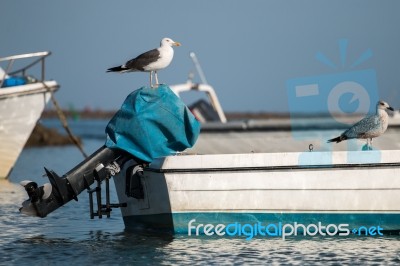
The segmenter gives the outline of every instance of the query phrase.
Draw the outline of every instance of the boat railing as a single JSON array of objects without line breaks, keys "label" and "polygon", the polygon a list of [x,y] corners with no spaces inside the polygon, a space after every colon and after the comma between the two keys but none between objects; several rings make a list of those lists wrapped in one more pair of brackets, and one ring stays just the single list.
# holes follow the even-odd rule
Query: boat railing
[{"label": "boat railing", "polygon": [[[16,55],[0,58],[0,62],[3,62],[8,61],[7,65],[4,72],[2,76],[0,76],[0,88],[1,88],[4,82],[4,81],[8,75],[10,76],[19,74],[21,72],[22,76],[26,76],[26,71],[36,65],[40,63],[41,67],[41,71],[40,78],[39,82],[44,82],[45,80],[45,58],[52,54],[51,53],[50,51],[45,51],[43,52],[30,53],[24,54]],[[15,61],[21,59],[34,58],[37,57],[34,61],[21,68],[17,70],[11,71]]]},{"label": "boat railing", "polygon": [[201,91],[206,93],[213,108],[216,112],[219,118],[220,122],[225,123],[227,122],[227,120],[223,110],[219,101],[216,93],[212,86],[211,86],[207,84],[202,84],[192,83],[190,79],[189,79],[187,83],[182,84],[172,85],[171,88],[178,97],[181,92],[188,91]]},{"label": "boat railing", "polygon": [[189,78],[187,82],[183,84],[179,84],[171,86],[171,88],[178,97],[181,92],[188,91],[200,91],[205,92],[208,97],[212,107],[216,113],[221,123],[226,123],[227,120],[221,105],[219,101],[216,93],[212,86],[208,85],[206,78],[199,62],[194,52],[190,52],[190,56],[201,79],[201,83],[197,84],[192,82],[194,77],[194,73],[189,73]]}]

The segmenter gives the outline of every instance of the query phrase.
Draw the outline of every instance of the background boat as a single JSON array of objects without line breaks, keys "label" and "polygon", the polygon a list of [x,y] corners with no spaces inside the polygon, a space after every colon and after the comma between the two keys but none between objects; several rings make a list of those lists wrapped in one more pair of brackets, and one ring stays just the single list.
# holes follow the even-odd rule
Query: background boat
[{"label": "background boat", "polygon": [[[39,52],[37,53],[23,54],[0,58],[0,62],[6,62],[5,71],[0,68],[0,140],[1,144],[0,149],[0,178],[7,178],[17,159],[51,96],[59,87],[56,81],[45,81],[45,58],[50,55],[50,52]],[[35,78],[28,73],[36,65],[40,65],[40,79]],[[12,71],[12,66],[21,62],[25,64],[18,70]]]}]

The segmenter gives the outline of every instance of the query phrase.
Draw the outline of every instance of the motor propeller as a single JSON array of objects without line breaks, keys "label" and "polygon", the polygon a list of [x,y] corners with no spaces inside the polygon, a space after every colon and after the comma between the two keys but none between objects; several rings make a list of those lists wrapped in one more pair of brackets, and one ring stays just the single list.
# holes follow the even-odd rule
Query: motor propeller
[{"label": "motor propeller", "polygon": [[19,183],[24,187],[27,192],[29,199],[23,202],[22,207],[18,210],[22,213],[31,216],[38,216],[38,214],[34,203],[36,203],[41,200],[45,200],[48,199],[51,194],[52,190],[52,187],[50,183],[47,183],[42,186],[38,188],[38,186],[36,182],[28,180],[24,180]]}]

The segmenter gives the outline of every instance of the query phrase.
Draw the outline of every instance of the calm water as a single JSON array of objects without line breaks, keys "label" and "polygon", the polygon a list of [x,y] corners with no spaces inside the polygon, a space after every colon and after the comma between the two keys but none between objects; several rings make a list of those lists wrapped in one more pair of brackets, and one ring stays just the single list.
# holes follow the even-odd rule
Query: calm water
[{"label": "calm water", "polygon": [[[199,264],[203,265],[244,264],[354,264],[400,264],[400,236],[331,238],[301,237],[284,241],[277,238],[260,238],[247,241],[243,238],[190,237],[183,235],[173,237],[150,235],[142,235],[125,232],[123,223],[119,210],[114,210],[112,217],[92,220],[89,218],[88,195],[85,191],[80,195],[78,202],[73,201],[43,219],[24,216],[18,212],[21,202],[27,198],[23,189],[18,183],[22,180],[29,179],[42,184],[48,180],[42,177],[44,165],[62,175],[83,159],[75,147],[55,147],[53,148],[32,148],[23,150],[9,181],[0,181],[0,265],[70,265],[74,263],[81,265],[94,264],[108,265],[159,264]],[[104,141],[97,139],[84,139],[86,152],[92,152],[102,145]],[[117,201],[113,187],[112,200]]]}]

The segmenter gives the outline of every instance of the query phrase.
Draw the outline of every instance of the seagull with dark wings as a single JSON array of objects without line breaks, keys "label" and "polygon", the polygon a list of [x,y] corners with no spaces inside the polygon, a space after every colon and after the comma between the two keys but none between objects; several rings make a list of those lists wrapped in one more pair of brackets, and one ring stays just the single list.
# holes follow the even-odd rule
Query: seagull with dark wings
[{"label": "seagull with dark wings", "polygon": [[[161,41],[160,47],[146,52],[141,54],[135,58],[128,61],[124,64],[116,67],[109,68],[106,72],[117,72],[121,73],[130,72],[150,72],[150,86],[153,88],[159,86],[157,71],[167,67],[171,62],[173,58],[174,54],[173,46],[178,46],[182,45],[178,42],[176,42],[169,38],[163,38]],[[156,84],[153,85],[153,73],[155,78]]]}]

